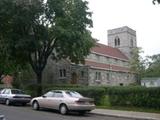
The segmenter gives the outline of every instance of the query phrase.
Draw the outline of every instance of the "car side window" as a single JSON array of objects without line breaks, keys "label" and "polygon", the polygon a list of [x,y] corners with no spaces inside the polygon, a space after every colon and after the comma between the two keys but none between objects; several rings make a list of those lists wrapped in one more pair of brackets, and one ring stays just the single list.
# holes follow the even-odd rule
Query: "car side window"
[{"label": "car side window", "polygon": [[67,91],[66,94],[71,97],[77,97],[75,98],[84,97],[82,95],[77,92],[71,91]]},{"label": "car side window", "polygon": [[55,93],[51,92],[46,92],[48,93],[44,94],[44,96],[49,97],[53,97],[53,94]]},{"label": "car side window", "polygon": [[6,89],[3,89],[1,92],[1,94],[5,94]]},{"label": "car side window", "polygon": [[14,94],[26,94],[22,91],[20,90],[16,90],[15,89],[11,90],[11,93]]},{"label": "car side window", "polygon": [[8,89],[6,89],[4,93],[5,94],[10,94],[10,90]]},{"label": "car side window", "polygon": [[56,91],[58,92],[54,92],[54,97],[60,98],[64,97],[63,96],[62,92]]}]

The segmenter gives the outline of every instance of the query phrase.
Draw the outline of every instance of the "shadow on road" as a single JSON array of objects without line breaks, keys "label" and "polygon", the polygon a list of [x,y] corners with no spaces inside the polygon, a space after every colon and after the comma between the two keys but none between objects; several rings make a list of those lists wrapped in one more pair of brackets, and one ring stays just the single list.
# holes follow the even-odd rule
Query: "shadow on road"
[{"label": "shadow on road", "polygon": [[[77,112],[73,112],[71,111],[65,115],[63,116],[70,116],[74,117],[72,116],[79,117],[77,116],[82,117],[89,117],[93,114],[88,113],[84,114],[83,115]],[[52,113],[60,114],[58,110],[48,109],[44,108],[42,109],[41,107],[40,111],[42,111]]]}]

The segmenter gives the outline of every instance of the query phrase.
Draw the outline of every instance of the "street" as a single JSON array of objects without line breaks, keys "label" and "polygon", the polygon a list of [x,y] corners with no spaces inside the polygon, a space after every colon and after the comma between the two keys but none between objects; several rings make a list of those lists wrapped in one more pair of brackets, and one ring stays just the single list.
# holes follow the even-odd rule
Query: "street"
[{"label": "street", "polygon": [[51,110],[44,110],[36,111],[32,110],[32,108],[28,106],[8,106],[0,104],[0,113],[4,114],[6,118],[6,120],[132,120],[130,119],[114,117],[111,117],[92,114],[91,113],[84,115],[79,115],[75,113],[71,113],[68,115],[62,115],[55,111]]}]

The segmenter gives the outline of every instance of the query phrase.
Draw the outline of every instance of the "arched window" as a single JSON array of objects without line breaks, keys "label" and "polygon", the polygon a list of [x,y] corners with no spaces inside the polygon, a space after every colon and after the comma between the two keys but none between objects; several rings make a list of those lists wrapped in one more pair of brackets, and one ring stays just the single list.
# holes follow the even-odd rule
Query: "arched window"
[{"label": "arched window", "polygon": [[120,39],[117,35],[115,38],[115,46],[120,46]]},{"label": "arched window", "polygon": [[115,46],[117,46],[117,39],[115,37]]},{"label": "arched window", "polygon": [[120,46],[120,39],[118,37],[118,46]]},{"label": "arched window", "polygon": [[134,45],[133,39],[131,39],[131,47],[135,46]]},{"label": "arched window", "polygon": [[66,70],[64,69],[60,69],[59,72],[60,77],[66,77]]}]

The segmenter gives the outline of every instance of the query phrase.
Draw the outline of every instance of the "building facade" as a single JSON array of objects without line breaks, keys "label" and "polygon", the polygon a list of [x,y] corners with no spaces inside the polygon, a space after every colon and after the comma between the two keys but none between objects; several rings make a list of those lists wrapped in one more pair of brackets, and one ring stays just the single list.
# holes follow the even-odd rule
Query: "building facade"
[{"label": "building facade", "polygon": [[89,67],[89,73],[88,71],[89,77],[89,85],[105,85],[114,86],[121,85],[119,86],[128,85],[135,82],[134,78],[135,80],[134,74],[132,74],[130,73],[129,64],[129,60],[119,49],[108,46],[101,44],[97,43],[97,46],[95,47],[91,50],[91,54],[86,58],[86,65],[90,66]]},{"label": "building facade", "polygon": [[50,59],[48,59],[48,63],[44,71],[43,76],[43,81],[46,83],[53,84],[51,83],[58,84],[72,84],[91,85],[96,85],[119,86],[128,85],[136,82],[134,74],[130,72],[129,61],[132,57],[132,49],[137,47],[136,36],[136,31],[135,31],[130,28],[126,26],[124,27],[118,28],[116,29],[108,30],[108,45],[101,44],[96,42],[96,46],[91,49],[90,54],[86,57],[85,61],[85,65],[81,65],[81,64],[78,65],[71,63],[67,60],[62,60],[57,62],[53,61]]}]

